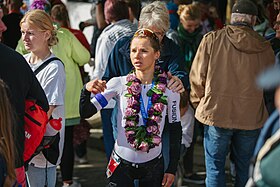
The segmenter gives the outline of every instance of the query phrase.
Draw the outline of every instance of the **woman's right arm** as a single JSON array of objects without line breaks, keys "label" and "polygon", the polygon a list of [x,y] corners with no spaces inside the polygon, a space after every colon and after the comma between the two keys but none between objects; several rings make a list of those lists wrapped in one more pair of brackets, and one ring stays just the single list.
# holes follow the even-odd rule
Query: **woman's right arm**
[{"label": "woman's right arm", "polygon": [[90,117],[96,113],[97,113],[97,109],[96,108],[93,104],[92,102],[91,104],[90,97],[91,93],[87,90],[86,90],[85,86],[84,86],[81,92],[80,99],[79,110],[81,118],[88,118]]},{"label": "woman's right arm", "polygon": [[80,99],[80,116],[83,118],[88,118],[97,113],[97,109],[95,105],[91,102],[91,97],[90,99],[91,93],[97,94],[103,92],[106,88],[106,82],[104,81],[98,80],[94,80],[89,82],[83,87],[83,88],[81,92]]}]

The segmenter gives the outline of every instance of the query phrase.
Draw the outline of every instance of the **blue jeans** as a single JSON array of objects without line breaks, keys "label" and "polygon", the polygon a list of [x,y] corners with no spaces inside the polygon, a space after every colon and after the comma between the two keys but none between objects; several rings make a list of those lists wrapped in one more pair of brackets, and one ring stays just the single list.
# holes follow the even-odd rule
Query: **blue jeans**
[{"label": "blue jeans", "polygon": [[[28,186],[31,187],[44,187],[46,183],[46,168],[41,168],[35,167],[31,165],[28,166],[28,170],[26,173],[28,180]],[[55,187],[56,183],[56,166],[52,167],[48,167],[47,170],[47,186],[50,187]]]},{"label": "blue jeans", "polygon": [[248,179],[248,176],[250,160],[253,154],[254,149],[260,130],[261,129],[253,130],[240,130],[226,129],[213,126],[207,126],[207,124],[204,128],[204,148],[205,152],[206,172],[206,187],[226,187],[225,172],[225,167],[226,157],[229,151],[230,142],[232,145],[232,153],[234,161],[236,168],[236,174],[235,187],[244,187]]},{"label": "blue jeans", "polygon": [[103,134],[103,138],[105,150],[106,156],[108,161],[110,158],[111,154],[114,147],[115,139],[114,141],[113,133],[113,129],[111,119],[112,114],[113,110],[114,109],[103,109],[100,111],[102,122]]}]

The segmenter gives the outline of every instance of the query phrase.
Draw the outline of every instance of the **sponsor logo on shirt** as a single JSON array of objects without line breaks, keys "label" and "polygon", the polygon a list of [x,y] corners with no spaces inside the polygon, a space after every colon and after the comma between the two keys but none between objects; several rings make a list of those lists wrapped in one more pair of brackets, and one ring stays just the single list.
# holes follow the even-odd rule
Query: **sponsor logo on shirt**
[{"label": "sponsor logo on shirt", "polygon": [[173,102],[172,107],[172,123],[176,122],[177,120],[177,110],[176,105],[177,101],[173,101],[172,104]]}]

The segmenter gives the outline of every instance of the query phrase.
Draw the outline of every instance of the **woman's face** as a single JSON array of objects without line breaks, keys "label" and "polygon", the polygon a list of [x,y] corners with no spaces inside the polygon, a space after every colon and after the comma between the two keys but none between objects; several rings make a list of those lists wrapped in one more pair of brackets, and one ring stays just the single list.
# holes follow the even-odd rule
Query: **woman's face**
[{"label": "woman's face", "polygon": [[156,51],[152,48],[151,43],[148,38],[142,38],[134,37],[131,43],[130,51],[130,55],[131,61],[136,70],[144,71],[152,69],[154,69],[154,67],[156,59],[158,59],[160,55],[160,51]]},{"label": "woman's face", "polygon": [[23,44],[24,42],[25,49],[31,52],[40,51],[40,50],[48,48],[48,40],[50,37],[50,36],[49,32],[39,30],[38,27],[36,27],[27,23],[28,22],[23,22],[21,25],[21,29]]},{"label": "woman's face", "polygon": [[200,25],[200,20],[198,19],[194,19],[196,20],[181,20],[182,25],[184,29],[190,33],[193,33]]}]

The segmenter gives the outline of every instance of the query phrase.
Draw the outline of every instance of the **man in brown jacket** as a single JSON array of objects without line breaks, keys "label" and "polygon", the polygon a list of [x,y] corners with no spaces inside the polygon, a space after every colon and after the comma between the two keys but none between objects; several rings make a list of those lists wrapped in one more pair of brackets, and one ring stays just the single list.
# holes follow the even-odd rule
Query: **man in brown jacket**
[{"label": "man in brown jacket", "polygon": [[256,5],[249,0],[239,0],[233,7],[231,17],[231,24],[218,31],[211,32],[205,35],[199,47],[191,69],[190,75],[191,91],[190,98],[193,105],[196,109],[195,117],[202,123],[205,124],[204,133],[204,144],[206,164],[206,187],[213,187],[225,186],[225,163],[229,148],[230,142],[232,146],[232,152],[237,172],[236,177],[235,186],[244,186],[248,178],[249,161],[252,155],[260,129],[267,118],[267,112],[264,103],[262,90],[258,89],[255,83],[256,75],[268,66],[274,63],[274,55],[270,44],[252,29],[256,21],[257,9]]}]

